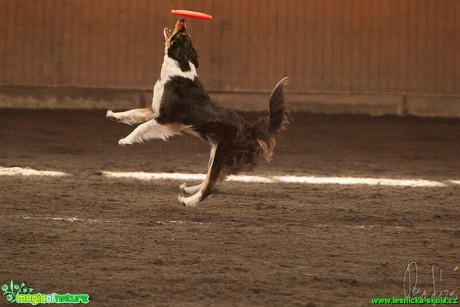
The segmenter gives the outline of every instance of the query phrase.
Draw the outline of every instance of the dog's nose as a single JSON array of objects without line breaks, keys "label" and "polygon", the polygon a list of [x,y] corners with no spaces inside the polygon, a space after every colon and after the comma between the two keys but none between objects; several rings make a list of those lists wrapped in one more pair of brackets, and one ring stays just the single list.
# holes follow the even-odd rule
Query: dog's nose
[{"label": "dog's nose", "polygon": [[177,21],[175,28],[175,32],[186,31],[186,24],[185,19],[181,19]]}]

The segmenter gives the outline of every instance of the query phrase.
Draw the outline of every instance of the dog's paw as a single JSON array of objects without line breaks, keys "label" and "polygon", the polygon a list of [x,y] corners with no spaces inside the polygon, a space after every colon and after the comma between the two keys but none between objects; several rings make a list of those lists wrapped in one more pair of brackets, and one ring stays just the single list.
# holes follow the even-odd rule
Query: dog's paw
[{"label": "dog's paw", "polygon": [[188,194],[186,191],[187,185],[186,183],[182,183],[179,187],[179,191],[181,196],[184,196]]},{"label": "dog's paw", "polygon": [[106,114],[106,118],[110,119],[111,120],[118,122],[120,122],[120,119],[117,117],[116,116],[114,112],[110,110],[108,110]]},{"label": "dog's paw", "polygon": [[124,138],[125,139],[120,139],[118,142],[119,145],[121,146],[130,145],[131,143]]},{"label": "dog's paw", "polygon": [[200,200],[200,198],[199,197],[195,197],[195,195],[190,197],[184,197],[180,195],[179,195],[178,199],[181,204],[188,207],[196,207]]},{"label": "dog's paw", "polygon": [[170,39],[171,35],[171,30],[169,28],[165,27],[163,31],[163,32],[165,39]]}]

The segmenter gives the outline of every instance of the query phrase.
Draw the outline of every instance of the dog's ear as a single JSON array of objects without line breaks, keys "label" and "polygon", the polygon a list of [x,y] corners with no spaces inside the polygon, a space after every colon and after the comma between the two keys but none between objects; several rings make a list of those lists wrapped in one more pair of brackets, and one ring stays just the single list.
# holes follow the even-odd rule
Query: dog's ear
[{"label": "dog's ear", "polygon": [[199,67],[198,56],[199,58],[198,53],[194,48],[192,44],[192,42],[189,36],[187,34],[186,37],[185,42],[184,44],[187,51],[187,56],[189,61],[193,63],[196,68],[198,68]]},{"label": "dog's ear", "polygon": [[194,64],[195,68],[198,68],[199,66],[198,57],[199,57],[197,52],[193,47],[192,45],[191,49],[192,47],[192,52],[190,54],[189,60]]}]

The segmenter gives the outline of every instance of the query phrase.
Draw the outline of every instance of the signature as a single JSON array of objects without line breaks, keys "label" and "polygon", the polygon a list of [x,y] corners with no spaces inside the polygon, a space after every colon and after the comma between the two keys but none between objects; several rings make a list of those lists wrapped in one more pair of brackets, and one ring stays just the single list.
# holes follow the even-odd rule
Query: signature
[{"label": "signature", "polygon": [[416,260],[407,264],[407,266],[404,275],[404,279],[403,283],[404,287],[404,295],[406,298],[411,297],[423,298],[426,299],[431,297],[434,298],[453,298],[458,299],[457,293],[453,290],[443,289],[438,289],[439,284],[442,282],[443,276],[443,269],[435,265],[431,265],[431,282],[430,287],[426,288],[421,288],[419,285],[419,272]]}]

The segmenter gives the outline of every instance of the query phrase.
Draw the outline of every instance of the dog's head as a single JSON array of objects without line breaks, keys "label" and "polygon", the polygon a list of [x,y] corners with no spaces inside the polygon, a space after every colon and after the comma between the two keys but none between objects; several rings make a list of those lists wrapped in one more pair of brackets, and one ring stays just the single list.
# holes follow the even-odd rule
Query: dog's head
[{"label": "dog's head", "polygon": [[181,19],[176,23],[173,33],[167,28],[164,29],[165,45],[165,55],[177,61],[182,71],[190,71],[191,69],[189,62],[193,64],[197,69],[199,65],[198,60],[198,53],[193,47],[191,39],[187,33],[185,20]]}]

